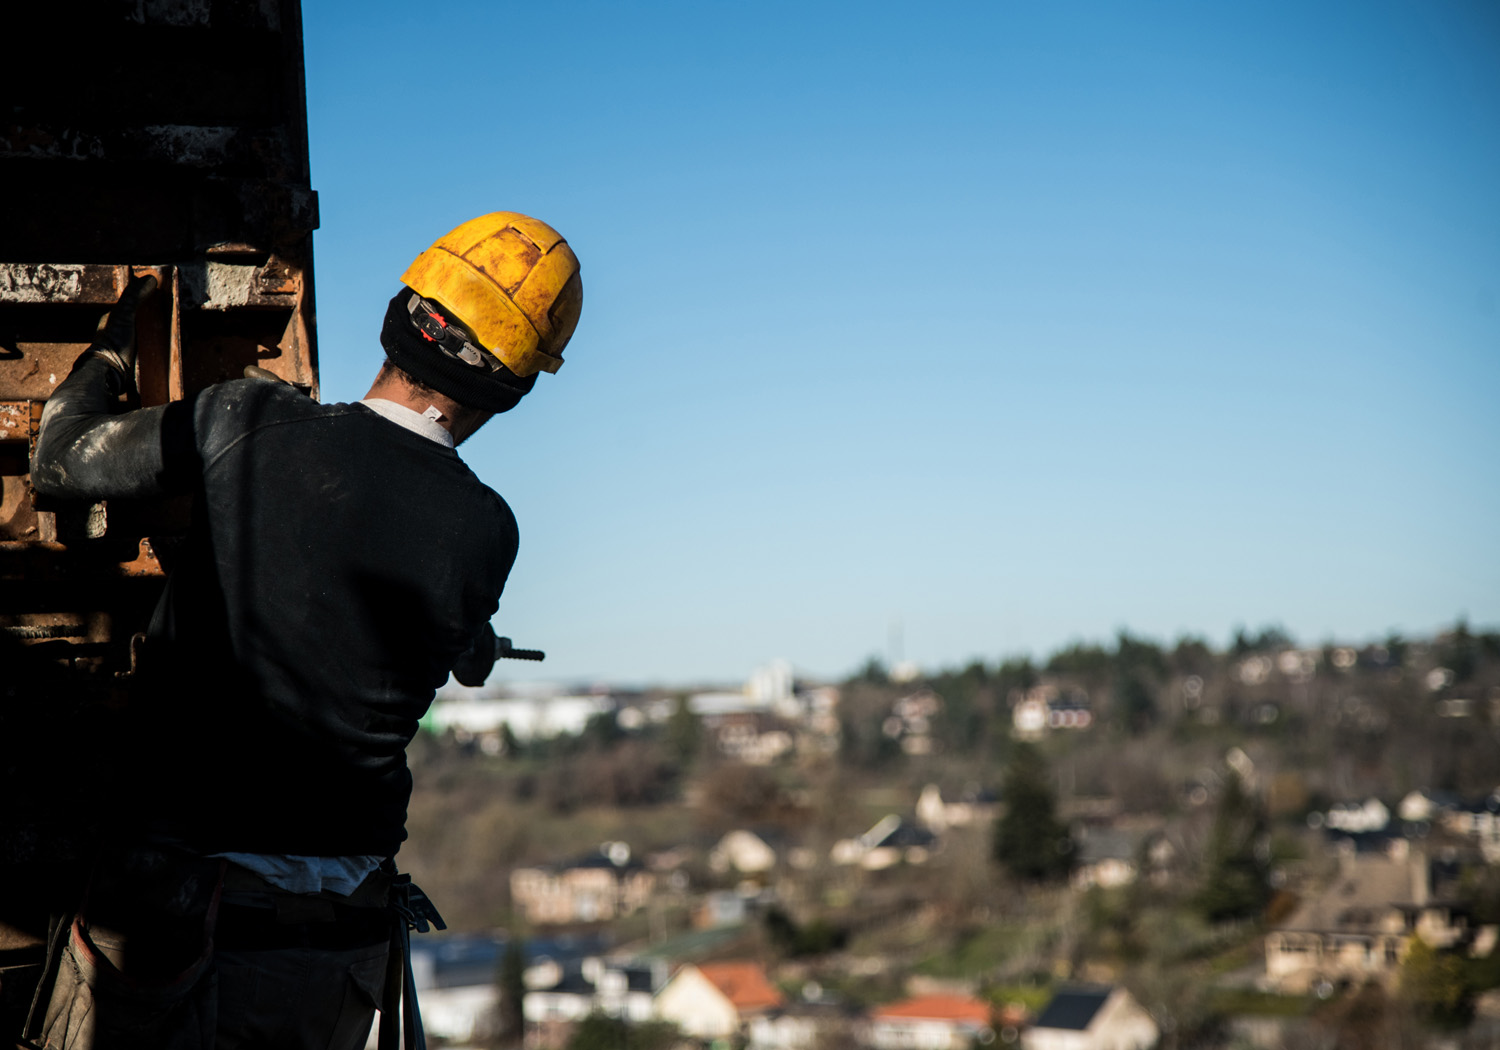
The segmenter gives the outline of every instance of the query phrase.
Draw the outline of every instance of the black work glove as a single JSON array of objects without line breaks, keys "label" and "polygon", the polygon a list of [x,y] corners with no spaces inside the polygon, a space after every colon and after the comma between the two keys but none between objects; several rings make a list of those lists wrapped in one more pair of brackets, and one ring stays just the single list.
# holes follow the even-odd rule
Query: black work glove
[{"label": "black work glove", "polygon": [[133,379],[137,352],[136,339],[136,315],[140,302],[159,286],[155,276],[148,274],[143,276],[132,276],[115,307],[101,319],[94,341],[86,353],[104,359],[128,379]]},{"label": "black work glove", "polygon": [[487,620],[477,632],[471,648],[462,654],[452,670],[454,678],[462,685],[473,687],[482,686],[493,669],[496,658],[496,637],[491,624]]}]

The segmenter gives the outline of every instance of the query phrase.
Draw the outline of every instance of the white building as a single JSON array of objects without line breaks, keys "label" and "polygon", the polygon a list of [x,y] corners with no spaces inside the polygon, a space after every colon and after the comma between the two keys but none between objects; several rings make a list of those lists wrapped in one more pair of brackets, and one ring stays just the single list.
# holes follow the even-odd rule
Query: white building
[{"label": "white building", "polygon": [[753,672],[746,686],[746,694],[760,705],[770,707],[788,700],[793,696],[793,670],[791,664],[783,659],[775,659]]},{"label": "white building", "polygon": [[762,966],[747,962],[720,962],[684,965],[657,994],[655,1006],[657,1016],[677,1024],[684,1034],[701,1039],[725,1039],[748,1033],[749,1023],[756,1017],[784,1006],[783,997],[769,981]]},{"label": "white building", "polygon": [[1062,989],[1052,999],[1033,1025],[1022,1037],[1022,1050],[1145,1050],[1156,1045],[1161,1032],[1150,1014],[1122,987],[1081,985]]},{"label": "white building", "polygon": [[653,999],[662,975],[650,966],[609,962],[599,957],[589,957],[576,966],[539,968],[528,975],[528,989],[524,1001],[524,1015],[528,1021],[538,1024],[561,1021],[579,1021],[595,1011],[637,1024],[653,1018]]},{"label": "white building", "polygon": [[947,995],[927,995],[885,1005],[872,1011],[868,1028],[868,1044],[878,1050],[966,1050],[977,1042],[994,1042],[990,1004],[967,996]]},{"label": "white building", "polygon": [[461,738],[498,738],[503,724],[519,740],[546,739],[565,734],[580,734],[591,717],[613,711],[611,697],[590,695],[491,699],[459,696],[434,701],[423,721],[424,726],[437,734],[452,730]]}]

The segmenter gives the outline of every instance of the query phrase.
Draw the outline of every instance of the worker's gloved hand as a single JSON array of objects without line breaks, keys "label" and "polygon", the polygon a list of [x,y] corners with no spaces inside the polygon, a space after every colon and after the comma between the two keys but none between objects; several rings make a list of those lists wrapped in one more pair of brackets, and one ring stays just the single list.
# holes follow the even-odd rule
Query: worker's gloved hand
[{"label": "worker's gloved hand", "polygon": [[493,669],[496,657],[496,637],[492,627],[487,620],[477,632],[471,648],[462,654],[452,670],[454,678],[462,685],[475,687],[483,685]]},{"label": "worker's gloved hand", "polygon": [[140,302],[157,288],[158,282],[155,276],[149,274],[142,276],[132,276],[118,303],[101,321],[93,343],[87,352],[107,361],[127,378],[133,378],[137,351],[136,342],[136,315]]}]

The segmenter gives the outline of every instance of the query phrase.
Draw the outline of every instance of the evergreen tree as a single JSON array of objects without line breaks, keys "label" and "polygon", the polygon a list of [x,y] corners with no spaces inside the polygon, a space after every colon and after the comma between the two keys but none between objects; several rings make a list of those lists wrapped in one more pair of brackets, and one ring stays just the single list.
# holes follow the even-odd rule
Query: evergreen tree
[{"label": "evergreen tree", "polygon": [[625,1021],[596,1012],[582,1019],[574,1029],[566,1045],[568,1050],[626,1050],[629,1046],[629,1028]]},{"label": "evergreen tree", "polygon": [[1016,878],[1026,881],[1046,881],[1066,876],[1072,865],[1072,844],[1067,829],[1056,819],[1054,797],[1045,760],[1036,747],[1021,743],[1014,748],[1003,782],[1004,813],[995,824],[994,858]]},{"label": "evergreen tree", "polygon": [[1213,923],[1258,915],[1269,900],[1268,866],[1259,846],[1266,829],[1264,816],[1256,799],[1247,791],[1238,773],[1230,772],[1220,799],[1205,856],[1203,882],[1196,896],[1196,902],[1203,915]]},{"label": "evergreen tree", "polygon": [[502,1048],[521,1047],[524,1035],[524,1019],[523,1004],[525,992],[524,974],[525,964],[525,947],[523,938],[513,933],[508,939],[501,960],[497,980],[499,991],[497,1010],[497,1045]]},{"label": "evergreen tree", "polygon": [[1437,951],[1418,936],[1413,941],[1402,967],[1400,982],[1401,993],[1423,1017],[1446,1027],[1462,1027],[1472,1020],[1474,1004],[1464,960],[1456,954]]},{"label": "evergreen tree", "polygon": [[566,1050],[667,1050],[680,1044],[680,1038],[674,1025],[660,1021],[630,1024],[622,1019],[610,1017],[595,1011],[577,1023],[566,1045]]},{"label": "evergreen tree", "polygon": [[1453,672],[1453,681],[1458,684],[1466,683],[1473,677],[1477,664],[1477,647],[1474,636],[1469,629],[1466,619],[1460,618],[1439,648],[1441,661]]},{"label": "evergreen tree", "polygon": [[1152,690],[1140,673],[1135,671],[1124,671],[1117,677],[1114,687],[1114,698],[1118,720],[1130,734],[1137,735],[1149,730],[1157,719],[1157,704]]},{"label": "evergreen tree", "polygon": [[1037,671],[1028,655],[1007,659],[999,665],[994,676],[994,686],[998,700],[1005,701],[1012,691],[1031,689],[1036,683],[1038,678]]},{"label": "evergreen tree", "polygon": [[1134,735],[1148,730],[1157,720],[1157,703],[1154,686],[1166,673],[1166,659],[1160,647],[1148,641],[1131,636],[1127,631],[1121,630],[1118,634],[1116,651],[1114,656],[1115,678],[1113,693],[1117,718],[1127,731]]},{"label": "evergreen tree", "polygon": [[688,695],[684,693],[677,697],[666,727],[667,743],[674,758],[682,765],[689,765],[697,755],[701,745],[702,730],[700,717],[692,711]]},{"label": "evergreen tree", "polygon": [[522,753],[522,747],[518,739],[515,735],[508,722],[502,722],[500,728],[501,754],[510,758],[520,757]]}]

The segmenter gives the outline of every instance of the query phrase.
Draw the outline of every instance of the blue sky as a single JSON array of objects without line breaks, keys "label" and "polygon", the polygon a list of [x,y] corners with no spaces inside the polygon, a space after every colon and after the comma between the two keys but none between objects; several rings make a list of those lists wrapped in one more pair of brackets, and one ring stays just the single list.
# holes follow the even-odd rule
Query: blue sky
[{"label": "blue sky", "polygon": [[1463,615],[1479,625],[1500,623],[1500,11],[1493,3],[1029,3],[867,4],[304,2],[312,177],[321,199],[316,273],[324,400],[359,398],[379,361],[379,321],[408,261],[450,227],[487,210],[522,210],[560,228],[583,260],[586,308],[563,370],[464,446],[465,458],[517,511],[523,546],[495,626],[521,643],[547,649],[549,675],[635,681],[735,680],[774,655],[812,674],[840,675],[886,647],[898,622],[905,656],[933,668],[1134,631],[1166,640],[1189,631],[1222,645],[1237,625],[1281,624],[1304,641],[1428,632]]}]

